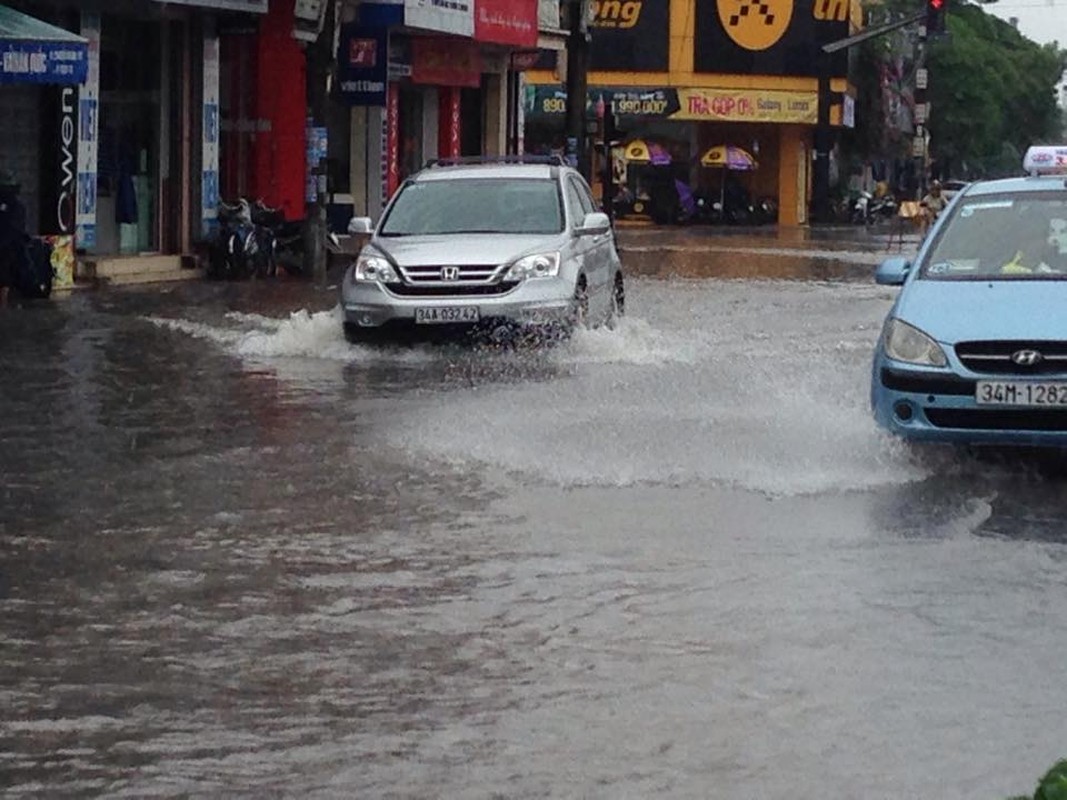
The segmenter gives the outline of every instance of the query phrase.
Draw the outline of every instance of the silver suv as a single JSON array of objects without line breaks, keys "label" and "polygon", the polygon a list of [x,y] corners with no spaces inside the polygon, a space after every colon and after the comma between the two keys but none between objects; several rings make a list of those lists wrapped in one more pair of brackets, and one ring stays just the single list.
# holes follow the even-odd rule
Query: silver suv
[{"label": "silver suv", "polygon": [[609,217],[597,209],[588,185],[578,172],[556,160],[504,157],[490,161],[462,159],[432,164],[403,183],[388,204],[376,229],[366,216],[351,219],[349,234],[371,236],[346,273],[341,288],[344,331],[349,342],[363,341],[378,332],[415,328],[435,333],[457,328],[520,332],[568,332],[576,325],[610,324],[625,308],[624,278]]}]

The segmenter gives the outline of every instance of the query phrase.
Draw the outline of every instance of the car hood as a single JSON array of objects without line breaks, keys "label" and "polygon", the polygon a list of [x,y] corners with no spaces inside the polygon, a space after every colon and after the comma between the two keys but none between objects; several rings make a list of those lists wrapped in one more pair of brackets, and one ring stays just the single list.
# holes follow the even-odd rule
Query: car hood
[{"label": "car hood", "polygon": [[940,342],[950,344],[970,340],[1023,339],[1067,339],[1067,280],[965,281],[942,281],[918,279],[906,286],[898,302],[895,316],[925,332]]},{"label": "car hood", "polygon": [[462,265],[501,265],[524,255],[560,249],[565,241],[563,235],[548,235],[465,234],[461,235],[440,235],[389,237],[374,237],[370,246],[383,252],[398,264],[405,267],[449,264]]}]

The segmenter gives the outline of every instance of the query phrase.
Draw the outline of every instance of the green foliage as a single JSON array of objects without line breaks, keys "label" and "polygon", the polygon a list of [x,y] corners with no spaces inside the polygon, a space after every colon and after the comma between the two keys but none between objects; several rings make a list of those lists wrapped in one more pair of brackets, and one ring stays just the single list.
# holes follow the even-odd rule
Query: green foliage
[{"label": "green foliage", "polygon": [[[1022,155],[1030,144],[1064,141],[1064,116],[1058,106],[1055,87],[1067,66],[1067,52],[1052,44],[1041,46],[1024,37],[1009,24],[962,0],[952,0],[947,16],[948,38],[928,41],[926,53],[929,81],[931,156],[954,173],[951,177],[992,177],[1019,173]],[[880,63],[895,57],[914,62],[916,32],[908,31],[902,34],[885,36],[865,43],[854,56],[852,75],[858,91],[857,129],[843,137],[843,146],[854,155],[890,157],[907,154],[909,137],[894,136],[883,117],[879,81]],[[902,14],[914,8],[913,3],[891,0],[884,5],[891,12],[896,5]]]},{"label": "green foliage", "polygon": [[1060,760],[1042,777],[1033,796],[1018,796],[1008,800],[1067,800],[1067,760]]}]

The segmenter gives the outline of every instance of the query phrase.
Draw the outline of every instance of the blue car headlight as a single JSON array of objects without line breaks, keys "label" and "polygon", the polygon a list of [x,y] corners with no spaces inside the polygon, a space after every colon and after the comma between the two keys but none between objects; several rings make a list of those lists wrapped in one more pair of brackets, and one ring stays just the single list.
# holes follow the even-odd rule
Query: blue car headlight
[{"label": "blue car headlight", "polygon": [[922,331],[895,318],[888,320],[883,335],[883,344],[886,355],[892,359],[906,363],[925,366],[944,367],[948,362],[944,352],[938,343]]}]

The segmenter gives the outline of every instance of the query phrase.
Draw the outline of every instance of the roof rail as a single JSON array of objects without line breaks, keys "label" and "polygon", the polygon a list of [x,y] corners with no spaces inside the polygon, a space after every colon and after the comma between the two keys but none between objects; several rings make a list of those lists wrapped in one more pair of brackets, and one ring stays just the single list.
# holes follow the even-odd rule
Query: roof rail
[{"label": "roof rail", "polygon": [[567,162],[562,155],[507,154],[506,154],[504,155],[489,155],[467,156],[432,159],[426,162],[425,168],[487,164],[537,164],[555,166],[567,166]]}]

